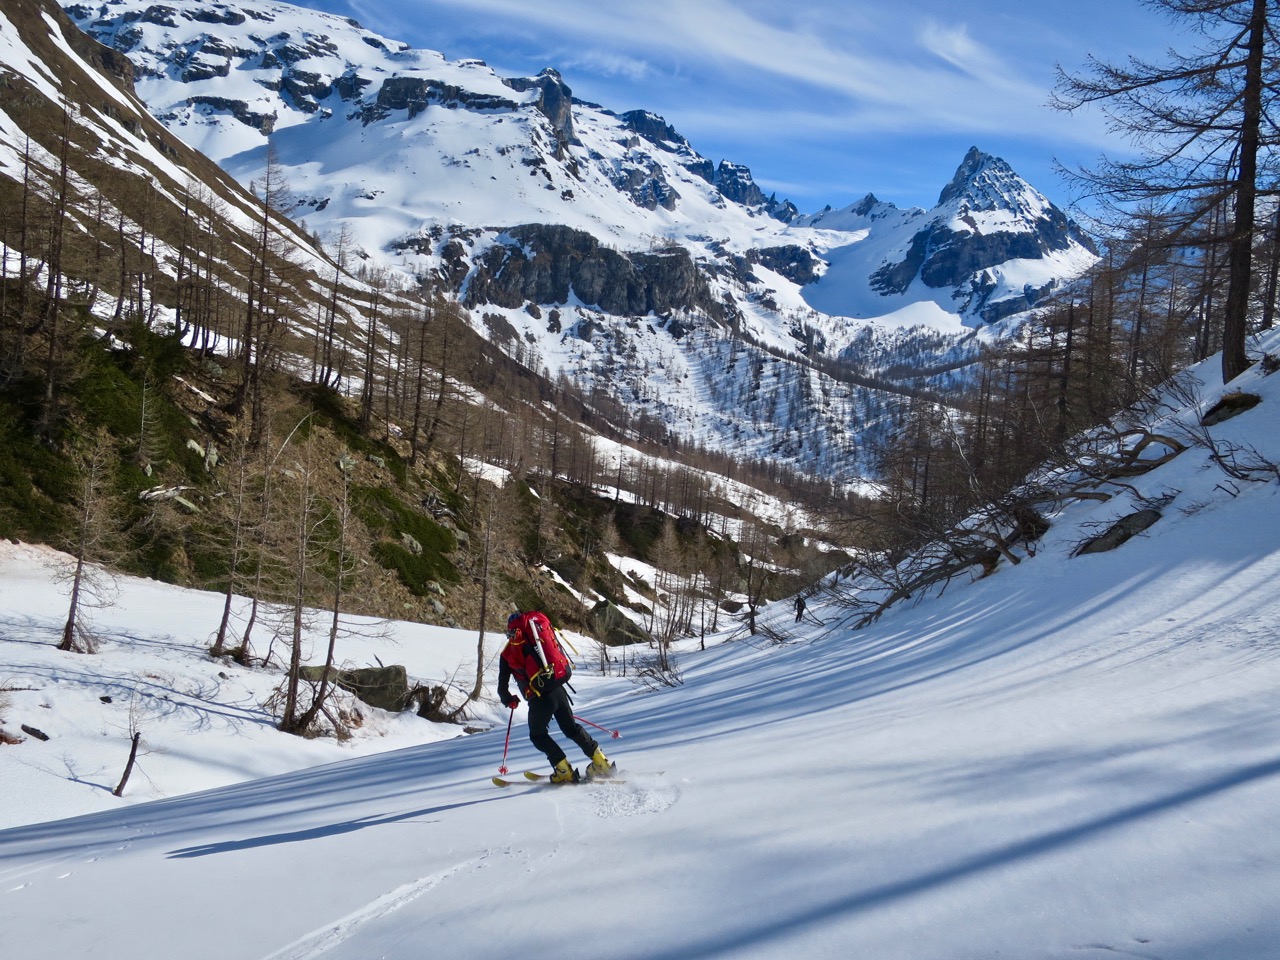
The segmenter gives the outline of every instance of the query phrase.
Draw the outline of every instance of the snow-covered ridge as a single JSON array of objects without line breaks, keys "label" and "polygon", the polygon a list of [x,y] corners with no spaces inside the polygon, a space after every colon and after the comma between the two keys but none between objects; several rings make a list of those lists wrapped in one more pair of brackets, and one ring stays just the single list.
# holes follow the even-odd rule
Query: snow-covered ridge
[{"label": "snow-covered ridge", "polygon": [[[535,78],[502,78],[480,60],[453,59],[382,37],[345,19],[281,3],[203,3],[178,0],[165,6],[130,0],[108,0],[99,4],[64,4],[66,11],[95,38],[126,53],[138,67],[137,88],[157,116],[201,151],[233,170],[249,167],[271,133],[299,197],[312,206],[348,205],[322,219],[369,218],[379,207],[400,207],[423,222],[463,222],[478,227],[550,222],[613,230],[615,243],[638,250],[672,223],[751,219],[714,186],[718,170],[672,130],[660,140],[661,119],[638,110],[620,117],[598,106],[572,102],[571,90],[552,68]],[[433,170],[431,179],[371,197],[372,173],[412,175],[400,162],[370,169],[376,154],[428,151],[418,170]],[[749,171],[730,163],[718,174],[726,189],[753,197]],[[481,203],[496,181],[508,188],[523,175],[536,180],[525,189],[501,190],[503,202]],[[393,227],[366,232],[372,251],[385,249],[388,239],[401,234]],[[668,216],[686,193],[701,193],[686,216]],[[307,169],[302,148],[310,147],[326,175]],[[383,136],[366,128],[380,124],[391,129]],[[316,131],[299,140],[303,125]],[[650,199],[662,212],[645,209]]]},{"label": "snow-covered ridge", "polygon": [[[258,201],[234,179],[162,128],[131,89],[131,63],[117,52],[88,40],[49,0],[12,0],[0,13],[0,88],[5,109],[0,110],[0,175],[19,183],[31,175],[38,179],[64,166],[71,196],[96,198],[97,210],[91,214],[73,200],[65,215],[72,230],[102,239],[104,222],[117,223],[120,236],[147,236],[147,251],[161,273],[179,261],[179,229],[162,214],[151,227],[136,222],[136,197],[148,190],[157,207],[147,207],[147,217],[166,207],[178,218],[211,202],[218,204],[217,225],[199,224],[194,230],[217,229],[228,269],[236,270],[255,220]],[[297,282],[305,288],[308,271],[327,270],[327,260],[294,224],[283,222],[279,235],[290,258],[304,269]],[[50,130],[57,130],[68,107],[74,120],[65,156]],[[105,292],[95,307],[110,311]],[[11,238],[7,255],[16,260],[18,254]],[[157,304],[159,314],[169,315]]]}]

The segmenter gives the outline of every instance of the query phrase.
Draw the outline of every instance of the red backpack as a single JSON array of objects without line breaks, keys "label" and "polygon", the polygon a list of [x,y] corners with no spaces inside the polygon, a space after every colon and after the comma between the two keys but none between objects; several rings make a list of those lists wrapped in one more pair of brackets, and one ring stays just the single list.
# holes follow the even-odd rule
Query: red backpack
[{"label": "red backpack", "polygon": [[[531,611],[521,615],[513,626],[517,631],[515,639],[523,650],[523,665],[511,664],[518,671],[531,679],[545,664],[551,668],[554,679],[559,683],[567,682],[572,675],[572,663],[560,645],[554,629],[546,615],[538,611]],[[542,656],[538,658],[538,651],[523,646],[532,640],[540,647]],[[516,645],[512,643],[506,648],[514,654]]]}]

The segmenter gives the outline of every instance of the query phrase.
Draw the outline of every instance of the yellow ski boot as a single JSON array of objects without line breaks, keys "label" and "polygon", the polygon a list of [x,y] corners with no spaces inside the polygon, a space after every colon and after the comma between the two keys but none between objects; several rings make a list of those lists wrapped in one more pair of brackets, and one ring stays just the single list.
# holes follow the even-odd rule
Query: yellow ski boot
[{"label": "yellow ski boot", "polygon": [[571,767],[567,759],[562,759],[556,765],[549,779],[553,783],[573,783],[579,781],[579,775],[577,771]]},{"label": "yellow ski boot", "polygon": [[592,757],[592,761],[586,772],[587,779],[607,779],[613,777],[616,773],[616,764],[608,760],[599,747],[597,747]]}]

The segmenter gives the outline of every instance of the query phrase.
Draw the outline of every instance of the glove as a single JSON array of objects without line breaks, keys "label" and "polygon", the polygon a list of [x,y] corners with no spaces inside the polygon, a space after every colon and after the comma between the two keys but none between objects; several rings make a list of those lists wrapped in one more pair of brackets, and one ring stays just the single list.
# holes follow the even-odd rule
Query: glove
[{"label": "glove", "polygon": [[539,671],[531,678],[530,685],[531,691],[537,695],[544,695],[553,683],[553,673],[550,667],[546,667]]},{"label": "glove", "polygon": [[512,695],[508,695],[503,702],[506,707],[511,710],[515,710],[519,705],[520,701],[519,697]]}]

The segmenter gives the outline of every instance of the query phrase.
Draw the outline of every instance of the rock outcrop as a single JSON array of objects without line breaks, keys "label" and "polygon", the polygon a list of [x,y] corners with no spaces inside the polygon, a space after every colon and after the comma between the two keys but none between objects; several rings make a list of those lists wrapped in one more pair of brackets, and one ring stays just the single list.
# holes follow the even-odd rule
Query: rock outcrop
[{"label": "rock outcrop", "polygon": [[657,253],[622,253],[605,246],[593,235],[564,226],[533,224],[509,229],[477,259],[466,282],[462,300],[469,308],[484,304],[516,308],[527,304],[565,304],[573,297],[612,315],[634,316],[696,310],[718,319],[723,310],[711,294],[706,279],[685,248],[675,248]]},{"label": "rock outcrop", "polygon": [[502,82],[518,92],[537,90],[538,94],[532,105],[548,119],[557,138],[556,159],[563,159],[565,148],[576,141],[573,126],[572,106],[573,100],[570,88],[565,84],[561,76],[554,68],[544,68],[535,78],[504,78]]},{"label": "rock outcrop", "polygon": [[608,601],[600,601],[591,611],[591,624],[594,636],[607,646],[639,644],[649,644],[653,642],[652,636],[616,606]]}]

